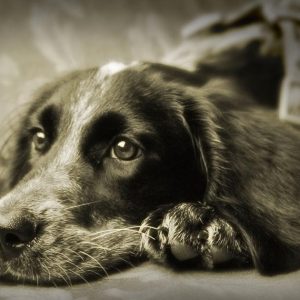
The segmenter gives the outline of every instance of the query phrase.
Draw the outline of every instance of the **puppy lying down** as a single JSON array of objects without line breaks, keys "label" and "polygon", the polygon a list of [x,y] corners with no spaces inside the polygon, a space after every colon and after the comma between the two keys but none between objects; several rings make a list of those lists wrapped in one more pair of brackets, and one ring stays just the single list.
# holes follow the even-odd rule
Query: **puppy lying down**
[{"label": "puppy lying down", "polygon": [[16,281],[47,284],[82,281],[103,276],[117,268],[148,257],[156,261],[174,266],[196,265],[200,269],[213,269],[221,265],[253,265],[262,273],[270,274],[290,271],[300,267],[300,131],[290,125],[279,122],[273,112],[259,108],[227,82],[223,85],[199,72],[190,72],[159,64],[138,63],[128,66],[112,63],[100,68],[76,72],[42,88],[4,146],[9,148],[8,167],[3,170],[2,197],[0,201],[0,273],[3,278]]}]

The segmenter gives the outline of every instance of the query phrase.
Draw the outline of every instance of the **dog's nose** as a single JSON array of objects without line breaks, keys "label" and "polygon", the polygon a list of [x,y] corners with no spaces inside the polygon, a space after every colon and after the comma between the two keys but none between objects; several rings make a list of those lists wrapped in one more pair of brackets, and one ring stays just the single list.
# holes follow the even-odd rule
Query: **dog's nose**
[{"label": "dog's nose", "polygon": [[0,213],[0,244],[3,255],[5,259],[11,259],[16,257],[20,255],[26,246],[29,246],[36,236],[37,228],[36,224],[33,219],[29,214],[14,214],[10,213],[4,215]]}]

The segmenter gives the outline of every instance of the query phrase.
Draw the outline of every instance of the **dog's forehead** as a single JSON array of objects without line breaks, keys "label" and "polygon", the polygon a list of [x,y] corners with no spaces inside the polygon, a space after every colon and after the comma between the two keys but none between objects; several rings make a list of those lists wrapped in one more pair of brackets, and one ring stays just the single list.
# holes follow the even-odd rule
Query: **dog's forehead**
[{"label": "dog's forehead", "polygon": [[[58,113],[58,117],[62,126],[68,126],[76,124],[82,128],[95,120],[105,113],[114,111],[130,117],[137,109],[140,113],[145,110],[150,112],[154,102],[159,102],[159,88],[157,91],[151,80],[153,78],[148,78],[147,64],[143,63],[135,63],[127,65],[117,62],[112,62],[102,66],[87,70],[77,72],[71,76],[63,78],[51,93],[47,101],[40,101],[36,111],[39,116],[46,107],[53,106]],[[161,102],[159,106],[165,106]]]},{"label": "dog's forehead", "polygon": [[157,89],[150,72],[148,72],[149,64],[141,62],[137,62],[127,65],[117,62],[111,62],[100,67],[76,72],[73,75],[62,78],[46,96],[42,96],[40,101],[35,106],[36,115],[40,115],[48,105],[55,107],[60,119],[64,119],[62,124],[71,123],[73,122],[82,126],[88,124],[93,118],[97,118],[108,111],[115,111],[126,114],[132,114],[135,109],[140,111],[144,108],[149,111],[155,102],[161,102],[157,107],[164,106],[160,99],[160,95],[164,94],[163,89]]},{"label": "dog's forehead", "polygon": [[95,76],[96,77],[96,81],[100,81],[101,82],[108,78],[108,77],[118,73],[124,70],[129,67],[124,64],[119,62],[110,62],[110,63],[100,66]]},{"label": "dog's forehead", "polygon": [[74,89],[75,95],[73,95],[75,102],[87,102],[84,100],[90,100],[90,102],[96,102],[100,103],[104,100],[106,92],[112,90],[116,92],[120,89],[120,82],[125,83],[126,79],[126,75],[121,76],[118,74],[125,73],[130,67],[122,63],[116,62],[110,62],[94,70],[89,74],[83,78],[76,84],[76,88]]},{"label": "dog's forehead", "polygon": [[104,108],[106,100],[105,95],[106,91],[114,88],[110,83],[110,78],[120,72],[126,69],[126,65],[119,63],[115,62],[111,62],[92,71],[78,81],[73,85],[74,89],[71,93],[70,105],[66,104],[68,106],[68,110],[71,114],[72,118],[76,120],[76,123],[80,123],[83,124],[87,122],[94,116],[96,112]]},{"label": "dog's forehead", "polygon": [[[74,118],[78,119],[83,121],[93,114],[91,113],[93,112],[109,110],[116,108],[118,109],[128,107],[138,98],[139,93],[143,93],[143,81],[146,76],[141,68],[142,64],[136,63],[128,65],[117,62],[112,62],[93,70],[90,74],[89,74],[82,78],[73,85],[75,87],[72,93],[71,105],[70,110]],[[134,94],[137,98],[133,97]]]}]

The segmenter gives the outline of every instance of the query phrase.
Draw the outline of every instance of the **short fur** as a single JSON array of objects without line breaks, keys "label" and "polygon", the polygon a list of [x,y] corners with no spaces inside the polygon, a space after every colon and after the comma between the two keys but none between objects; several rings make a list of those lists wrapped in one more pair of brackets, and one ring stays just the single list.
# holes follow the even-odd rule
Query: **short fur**
[{"label": "short fur", "polygon": [[[101,276],[123,264],[129,264],[143,253],[159,261],[175,263],[197,261],[201,268],[213,268],[220,262],[215,253],[228,254],[220,263],[233,259],[243,265],[253,262],[259,271],[265,273],[286,272],[300,267],[300,133],[298,129],[277,120],[274,112],[258,107],[230,83],[210,79],[199,71],[194,73],[159,64],[139,63],[110,72],[104,69],[93,69],[77,72],[44,88],[33,101],[6,144],[9,149],[2,177],[3,196],[0,201],[0,229],[1,233],[0,270],[3,277],[27,282],[66,283]],[[113,157],[111,150],[118,137],[130,139],[142,151],[139,156],[127,161]],[[34,238],[22,244],[14,230],[25,222],[34,227]],[[41,129],[45,132],[48,145],[43,151],[37,151],[33,145],[34,133]],[[5,251],[8,242],[22,245],[22,251],[12,257]],[[178,250],[178,244],[190,253],[185,258]]]}]

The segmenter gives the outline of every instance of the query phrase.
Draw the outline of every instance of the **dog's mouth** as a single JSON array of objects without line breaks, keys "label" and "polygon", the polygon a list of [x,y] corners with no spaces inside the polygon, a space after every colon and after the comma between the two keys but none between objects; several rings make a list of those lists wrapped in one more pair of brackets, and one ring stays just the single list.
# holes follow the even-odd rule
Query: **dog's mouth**
[{"label": "dog's mouth", "polygon": [[0,256],[0,275],[3,280],[25,282],[37,285],[41,284],[46,285],[70,285],[77,282],[85,282],[107,276],[109,273],[118,271],[121,268],[132,266],[133,262],[142,259],[140,248],[141,233],[139,231],[139,226],[133,226],[120,219],[114,219],[106,223],[106,226],[98,230],[89,230],[75,225],[71,225],[54,223],[46,227],[44,231],[39,233],[33,240],[13,255],[5,255],[2,245]]}]

